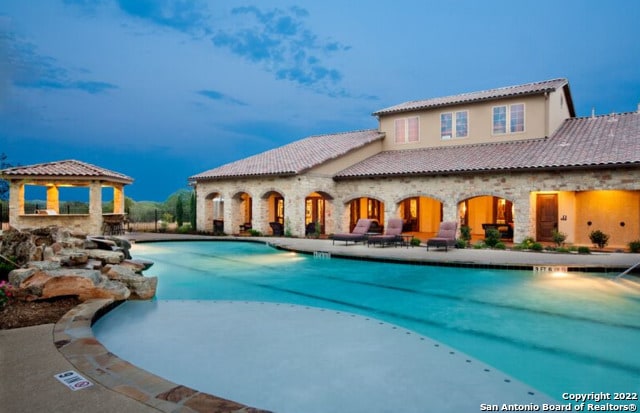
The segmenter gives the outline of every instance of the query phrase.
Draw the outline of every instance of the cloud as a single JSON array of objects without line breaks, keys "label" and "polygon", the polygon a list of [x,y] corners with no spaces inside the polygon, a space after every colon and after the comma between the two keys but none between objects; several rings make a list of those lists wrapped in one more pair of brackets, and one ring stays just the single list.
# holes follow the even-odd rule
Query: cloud
[{"label": "cloud", "polygon": [[244,106],[248,105],[244,102],[228,96],[217,91],[213,90],[201,90],[197,92],[198,94],[212,100],[235,104],[236,105]]},{"label": "cloud", "polygon": [[11,68],[9,63],[10,61],[10,45],[8,31],[8,26],[9,22],[7,17],[0,16],[0,105],[5,101],[8,94],[8,90],[11,83]]},{"label": "cloud", "polygon": [[207,24],[208,16],[204,3],[192,0],[117,0],[117,4],[120,9],[126,13],[132,16],[147,20],[159,25],[168,27],[182,32],[191,33],[196,33],[200,31],[209,32]]},{"label": "cloud", "polygon": [[341,72],[324,64],[322,58],[334,53],[349,50],[349,47],[334,41],[320,39],[307,28],[304,19],[309,15],[305,9],[294,7],[285,10],[277,9],[263,11],[256,7],[236,7],[232,11],[232,27],[218,30],[212,37],[213,44],[227,49],[239,56],[252,62],[259,63],[275,74],[276,78],[288,80],[313,89],[319,92],[337,95],[346,95],[345,91],[339,87],[342,77]]},{"label": "cloud", "polygon": [[0,40],[8,44],[9,68],[1,70],[10,73],[12,84],[18,87],[36,89],[62,89],[78,90],[93,94],[99,94],[111,89],[117,89],[117,86],[107,82],[77,79],[72,72],[61,66],[56,59],[39,54],[35,46],[31,43],[18,37],[11,33],[6,33]]}]

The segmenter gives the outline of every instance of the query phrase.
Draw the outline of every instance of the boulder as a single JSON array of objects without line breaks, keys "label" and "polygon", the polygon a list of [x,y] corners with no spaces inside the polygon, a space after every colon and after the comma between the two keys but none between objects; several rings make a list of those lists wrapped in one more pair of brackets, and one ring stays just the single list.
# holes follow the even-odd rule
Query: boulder
[{"label": "boulder", "polygon": [[131,299],[151,299],[155,294],[157,286],[157,277],[146,277],[136,273],[129,267],[121,265],[114,265],[105,268],[106,270],[105,274],[110,280],[119,281],[128,287],[131,292]]},{"label": "boulder", "polygon": [[30,277],[34,274],[40,270],[37,268],[22,268],[18,269],[15,269],[10,272],[8,276],[8,280],[11,285],[16,288],[19,288],[21,283],[25,280]]},{"label": "boulder", "polygon": [[65,266],[71,267],[75,267],[84,266],[88,262],[89,258],[88,252],[86,250],[66,249],[62,249],[55,259]]},{"label": "boulder", "polygon": [[28,269],[35,271],[25,279],[25,270],[13,270],[10,274],[10,278],[13,282],[22,279],[18,286],[27,294],[28,299],[33,300],[73,295],[84,301],[93,298],[110,298],[116,300],[124,300],[130,297],[130,292],[123,283],[109,280],[97,270],[65,269],[46,271],[34,269]]},{"label": "boulder", "polygon": [[118,265],[124,266],[130,269],[134,272],[138,274],[140,274],[145,270],[149,268],[152,264],[152,262],[150,266],[145,263],[146,260],[128,260],[126,259],[123,261]]},{"label": "boulder", "polygon": [[34,268],[40,270],[48,271],[49,270],[57,270],[61,268],[61,263],[58,261],[44,260],[46,261],[31,261],[27,263],[27,268]]},{"label": "boulder", "polygon": [[124,260],[124,253],[121,251],[110,251],[98,249],[92,250],[84,250],[87,254],[90,259],[100,260],[104,265],[109,264],[118,264]]},{"label": "boulder", "polygon": [[157,277],[145,277],[141,273],[152,265],[150,260],[132,260],[128,252],[131,245],[127,240],[115,237],[88,237],[84,234],[74,234],[70,230],[53,226],[42,228],[19,230],[12,228],[4,232],[0,238],[0,254],[9,257],[15,257],[15,262],[22,268],[14,269],[9,275],[9,281],[14,287],[23,291],[25,297],[30,300],[44,299],[60,296],[76,296],[83,300],[94,298],[110,298],[116,300],[133,299],[151,299],[155,295],[157,284]]}]

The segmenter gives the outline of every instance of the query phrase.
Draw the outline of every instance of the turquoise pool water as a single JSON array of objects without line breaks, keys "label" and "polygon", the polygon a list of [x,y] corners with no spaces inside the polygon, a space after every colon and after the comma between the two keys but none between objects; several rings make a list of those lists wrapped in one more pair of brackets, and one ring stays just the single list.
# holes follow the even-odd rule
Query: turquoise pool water
[{"label": "turquoise pool water", "polygon": [[540,274],[529,271],[516,271],[407,265],[340,259],[315,259],[311,256],[281,251],[261,244],[232,242],[165,242],[134,245],[133,257],[150,259],[156,263],[148,273],[159,277],[157,296],[158,300],[240,300],[288,303],[340,310],[374,317],[433,338],[488,363],[562,402],[562,393],[619,392],[640,392],[640,286],[633,280],[612,281],[610,276],[586,273]]}]

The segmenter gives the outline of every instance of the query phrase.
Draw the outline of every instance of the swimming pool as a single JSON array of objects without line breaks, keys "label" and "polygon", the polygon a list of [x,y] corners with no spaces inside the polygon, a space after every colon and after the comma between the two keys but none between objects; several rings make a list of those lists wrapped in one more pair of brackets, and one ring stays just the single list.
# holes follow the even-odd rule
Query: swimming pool
[{"label": "swimming pool", "polygon": [[[315,259],[311,256],[277,250],[261,244],[230,242],[165,242],[135,245],[132,252],[135,257],[150,259],[156,263],[148,273],[159,276],[157,302],[137,303],[132,316],[143,316],[164,300],[229,300],[274,302],[326,308],[369,316],[397,325],[447,344],[503,371],[560,401],[563,393],[618,392],[640,392],[640,291],[638,284],[632,281],[613,282],[609,276],[583,273],[559,274],[535,274],[530,271],[514,271],[410,265],[339,259]],[[96,337],[102,342],[100,320],[94,327]],[[127,311],[128,302],[112,312]]]}]

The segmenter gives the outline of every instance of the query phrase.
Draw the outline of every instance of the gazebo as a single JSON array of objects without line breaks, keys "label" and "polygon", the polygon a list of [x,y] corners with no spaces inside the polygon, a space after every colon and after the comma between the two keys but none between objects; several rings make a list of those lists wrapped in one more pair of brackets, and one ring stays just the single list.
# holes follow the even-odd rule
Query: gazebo
[{"label": "gazebo", "polygon": [[[10,186],[9,201],[9,224],[16,228],[29,228],[56,225],[80,231],[89,234],[107,233],[111,234],[120,232],[125,218],[124,201],[124,186],[133,182],[133,179],[125,175],[83,162],[75,160],[66,160],[61,161],[9,168],[0,171],[0,177],[8,181]],[[60,187],[85,187],[89,189],[89,209],[88,214],[60,214],[59,191]],[[25,187],[29,185],[46,187],[46,208],[30,213],[25,213]],[[102,187],[113,187],[113,213],[104,214],[102,208]]]}]

